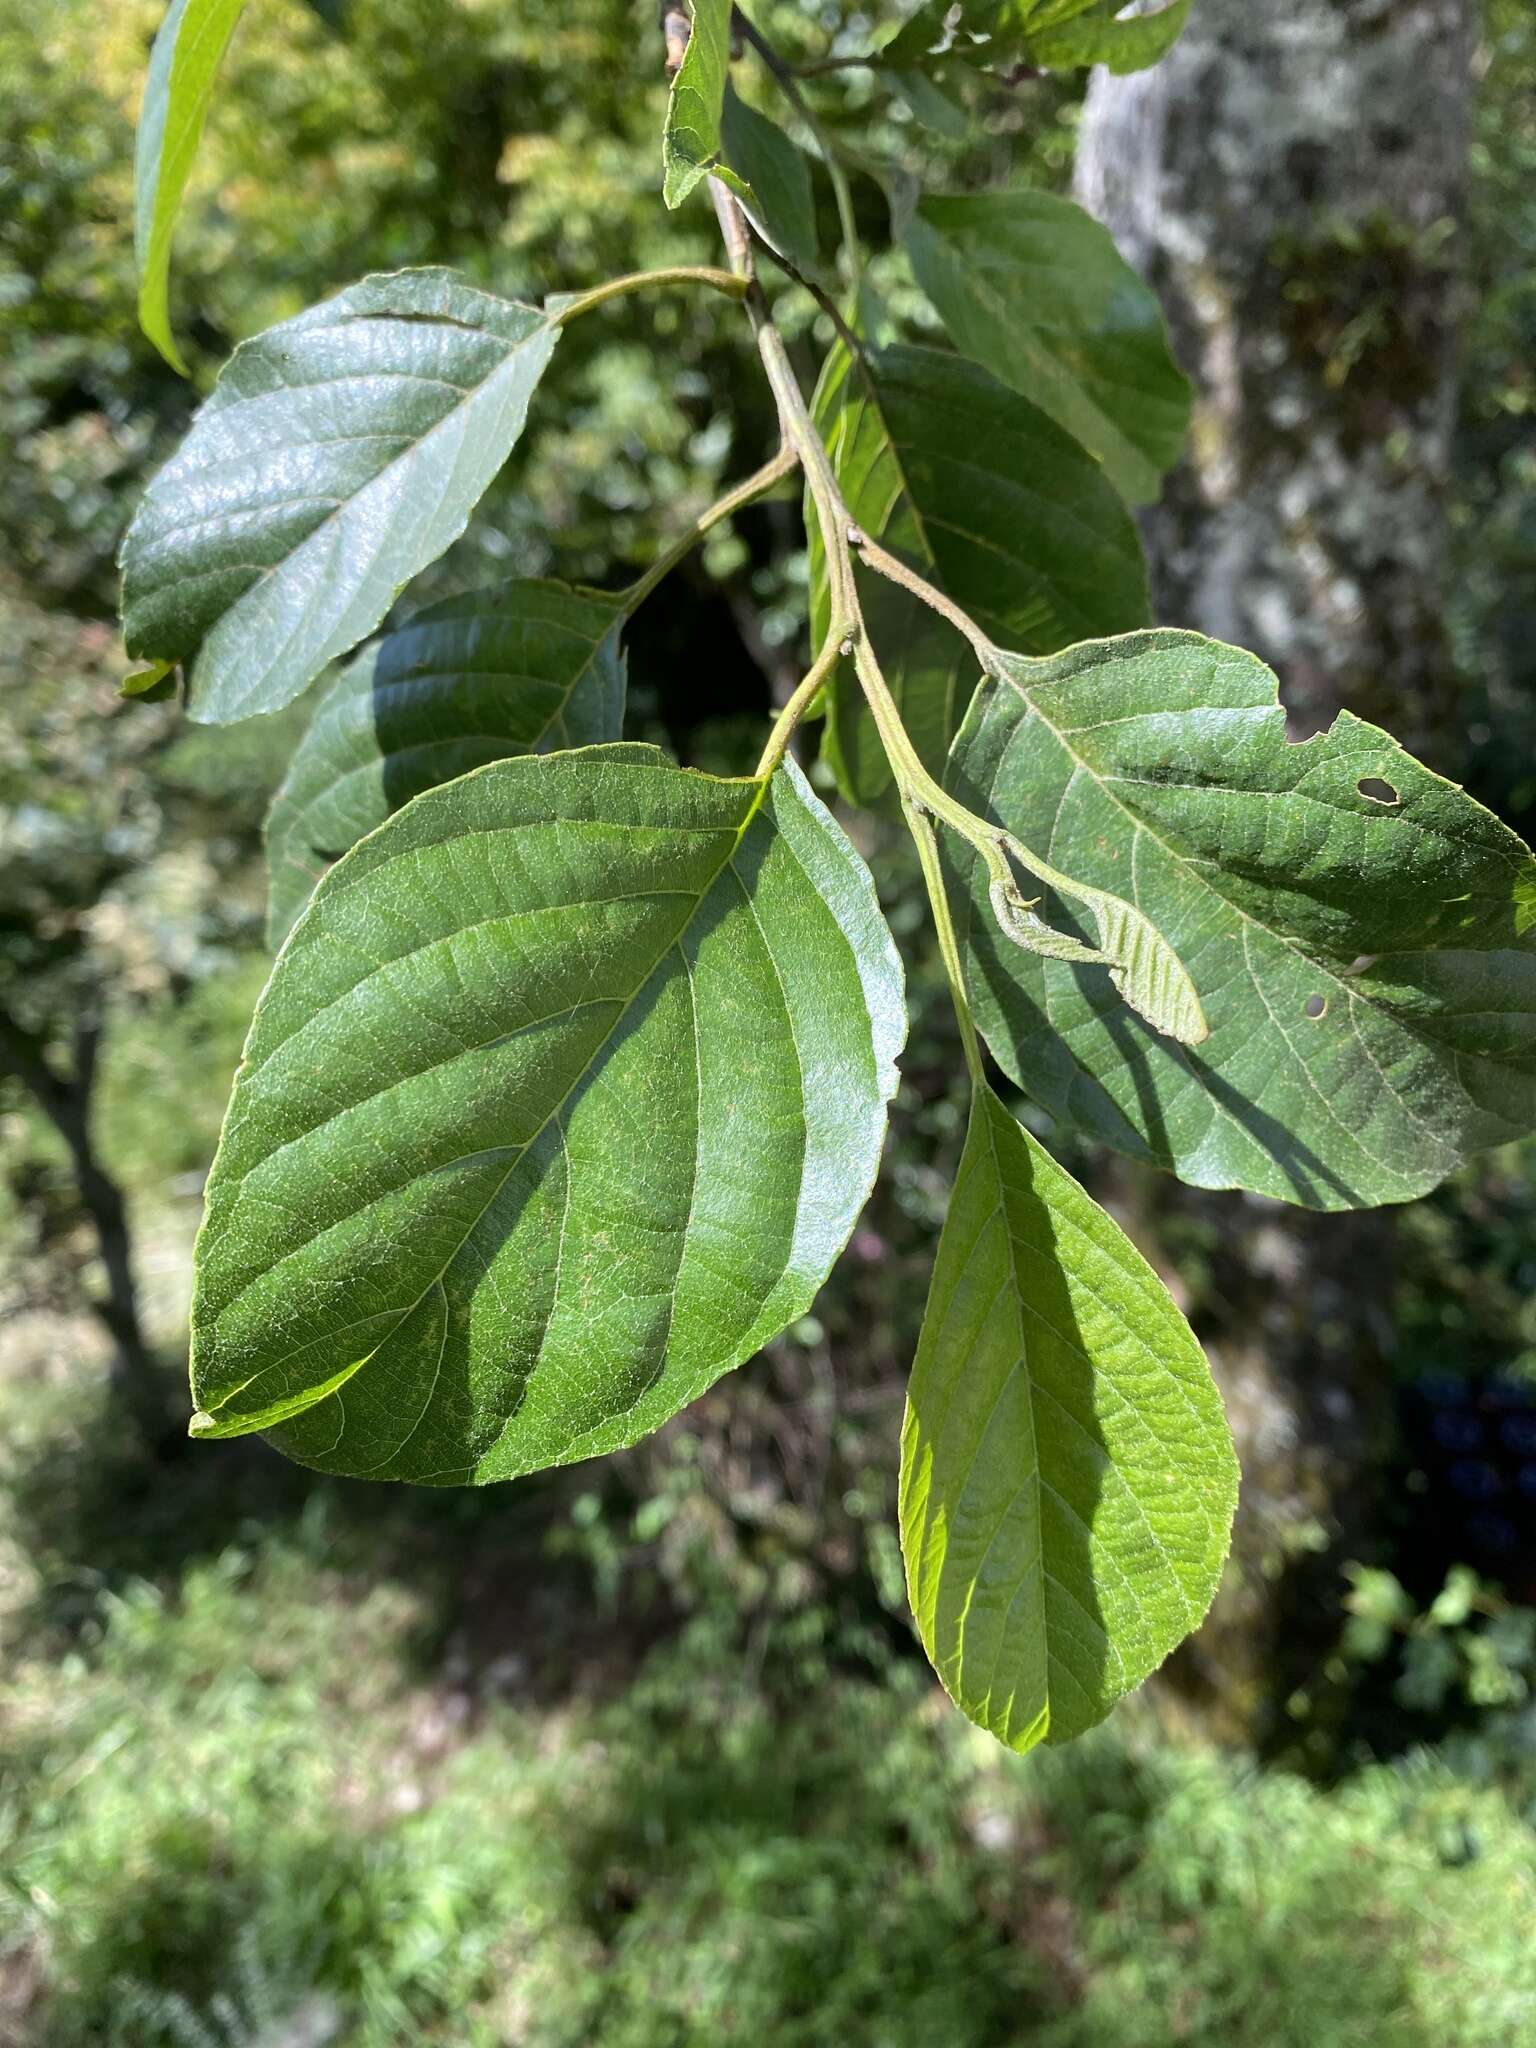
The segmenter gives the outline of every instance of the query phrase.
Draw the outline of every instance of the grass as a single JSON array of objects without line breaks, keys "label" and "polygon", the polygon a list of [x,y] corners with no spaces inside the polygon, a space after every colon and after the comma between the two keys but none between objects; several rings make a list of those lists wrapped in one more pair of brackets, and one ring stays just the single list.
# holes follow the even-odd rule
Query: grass
[{"label": "grass", "polygon": [[551,1539],[591,1516],[591,1473],[560,1487],[450,1497],[317,1483],[255,1449],[220,1467],[193,1456],[133,1483],[108,1413],[78,1391],[3,1382],[8,1409],[7,1653],[0,1697],[0,2039],[33,2048],[387,2048],[418,2042],[465,2048],[711,2048],[734,2042],[814,2048],[1505,2048],[1536,2038],[1529,1930],[1536,1901],[1536,1832],[1506,1792],[1462,1782],[1433,1757],[1364,1771],[1331,1790],[1159,1739],[1147,1711],[1123,1712],[1094,1741],[1013,1761],[964,1726],[889,1638],[814,1601],[743,1610],[725,1596],[647,1616],[599,1600],[590,1548]]}]

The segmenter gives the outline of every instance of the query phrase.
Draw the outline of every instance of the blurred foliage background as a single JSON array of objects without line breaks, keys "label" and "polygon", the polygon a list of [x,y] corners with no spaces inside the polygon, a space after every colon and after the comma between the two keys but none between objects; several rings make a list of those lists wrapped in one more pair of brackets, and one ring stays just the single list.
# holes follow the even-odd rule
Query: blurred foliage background
[{"label": "blurred foliage background", "polygon": [[[216,732],[119,699],[113,552],[133,500],[235,341],[366,271],[431,260],[531,295],[714,252],[708,207],[666,218],[655,191],[662,84],[651,0],[278,0],[252,7],[232,47],[179,241],[176,290],[192,388],[136,334],[130,222],[132,119],[160,0],[0,0],[0,1006],[79,1111],[95,1166],[123,1197],[151,1395],[128,1385],[79,1157],[15,1079],[0,1093],[0,2044],[380,2048],[386,2043],[1113,2048],[1481,2048],[1536,2040],[1536,1146],[1509,1150],[1390,1220],[1381,1312],[1392,1376],[1379,1512],[1347,1552],[1324,1514],[1292,1512],[1253,1571],[1301,1589],[1235,1717],[1187,1658],[1081,1747],[1010,1761],[937,1699],[907,1628],[892,1514],[899,1407],[963,1110],[961,1066],[901,840],[858,823],[910,966],[915,1027],[880,1188],[816,1313],[648,1444],[616,1460],[481,1495],[438,1496],[317,1481],[249,1442],[184,1449],[181,1374],[192,1231],[230,1075],[263,973],[260,820],[305,710]],[[1467,714],[1437,760],[1530,835],[1536,811],[1536,29],[1524,0],[1488,0],[1480,36],[1451,619]],[[623,301],[571,331],[515,463],[420,597],[533,571],[617,584],[772,444],[772,416],[739,322],[682,297]],[[803,666],[803,535],[789,499],[753,508],[665,584],[632,633],[633,730],[706,767],[747,766],[766,710]],[[856,138],[940,181],[1068,183],[1079,88],[1044,78],[999,93],[965,140],[928,131],[851,76],[819,101]],[[1199,1327],[1220,1319],[1224,1253],[1209,1210],[1180,1204],[1062,1148],[1159,1254]],[[868,32],[854,9],[777,0],[757,18],[790,55]],[[791,294],[785,320],[808,378],[827,334]],[[898,314],[923,317],[898,269],[879,278]]]}]

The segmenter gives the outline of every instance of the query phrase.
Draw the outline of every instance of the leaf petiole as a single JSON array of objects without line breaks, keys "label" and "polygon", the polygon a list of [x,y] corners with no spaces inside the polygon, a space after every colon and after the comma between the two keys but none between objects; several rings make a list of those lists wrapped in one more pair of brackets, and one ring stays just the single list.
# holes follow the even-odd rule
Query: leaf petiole
[{"label": "leaf petiole", "polygon": [[800,459],[793,445],[785,441],[773,458],[702,512],[689,528],[623,593],[620,600],[626,613],[632,613],[712,529],[774,488],[797,468]]},{"label": "leaf petiole", "polygon": [[644,290],[681,285],[701,285],[738,300],[745,296],[746,282],[730,271],[711,266],[683,265],[627,274],[562,301],[554,301],[549,316],[551,326],[561,329],[575,319],[609,302]]}]

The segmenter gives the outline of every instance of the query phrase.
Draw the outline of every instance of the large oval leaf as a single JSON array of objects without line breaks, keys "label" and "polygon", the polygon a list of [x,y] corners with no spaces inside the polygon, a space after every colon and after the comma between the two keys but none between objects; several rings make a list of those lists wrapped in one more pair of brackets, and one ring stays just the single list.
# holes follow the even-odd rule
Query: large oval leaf
[{"label": "large oval leaf", "polygon": [[903,1429],[900,1516],[911,1603],[925,1647],[949,1693],[969,1716],[1015,1750],[1069,1739],[1093,1725],[1199,1624],[1213,1596],[1227,1551],[1238,1473],[1223,1410],[1202,1352],[1162,1282],[1121,1230],[983,1086],[975,1093],[967,1138],[938,1253]]},{"label": "large oval leaf", "polygon": [[266,825],[269,943],[280,945],[328,866],[414,796],[496,759],[618,740],[622,727],[626,678],[617,636],[625,613],[620,598],[551,582],[527,580],[435,604],[363,651],[341,671],[321,701],[274,800]]},{"label": "large oval leaf", "polygon": [[1202,999],[1210,1036],[1192,1049],[1158,1036],[1121,1005],[1102,970],[1032,957],[999,937],[981,873],[974,875],[964,937],[977,1018],[1002,1065],[1044,1105],[1094,1136],[1209,1188],[1237,1186],[1327,1210],[1409,1199],[1427,1191],[1477,1149],[1536,1127],[1536,871],[1524,843],[1457,787],[1426,770],[1385,733],[1345,713],[1326,734],[1288,745],[1274,675],[1253,656],[1189,632],[1158,631],[1073,649],[1049,662],[1004,657],[1001,678],[980,692],[952,755],[948,786],[1081,881],[1111,889],[1144,910],[1181,959]]},{"label": "large oval leaf", "polygon": [[186,372],[171,329],[168,302],[169,264],[176,217],[202,131],[216,71],[246,0],[173,0],[151,50],[136,144],[135,169],[135,242],[139,281],[139,320],[145,334],[176,369]]},{"label": "large oval leaf", "polygon": [[[1077,639],[1134,628],[1148,619],[1145,572],[1134,522],[1095,460],[1044,413],[975,364],[934,350],[892,346],[855,363],[840,349],[830,358],[816,395],[814,412],[854,520],[950,595],[997,642],[1038,652],[1053,651]],[[931,771],[938,773],[976,682],[976,659],[954,630],[904,590],[872,577],[865,586],[866,621],[911,738]],[[878,802],[892,787],[886,757],[857,687],[845,667],[831,687],[827,750],[844,792],[860,803]],[[812,548],[813,595],[818,641],[826,613],[825,572],[818,545]]]},{"label": "large oval leaf", "polygon": [[1107,231],[1073,203],[1052,195],[1023,189],[968,196],[925,195],[906,224],[903,238],[919,284],[932,300],[957,348],[1029,398],[1099,458],[1115,487],[1133,503],[1157,497],[1161,473],[1179,459],[1189,418],[1190,388],[1172,359],[1160,307],[1154,295],[1122,259]]},{"label": "large oval leaf", "polygon": [[494,1480],[633,1443],[806,1310],[853,1225],[877,1165],[904,1024],[899,966],[867,870],[794,768],[767,786],[677,770],[650,748],[620,747],[502,761],[419,797],[332,868],[287,942],[256,1013],[211,1180],[197,1261],[192,1370],[200,1434],[266,1430],[288,1455],[326,1470],[443,1484]]},{"label": "large oval leaf", "polygon": [[191,714],[216,724],[279,708],[380,623],[400,587],[455,540],[520,434],[530,397],[559,333],[542,311],[470,288],[439,269],[370,278],[237,348],[177,456],[155,477],[129,528],[122,552],[124,637],[130,656],[187,664]]}]

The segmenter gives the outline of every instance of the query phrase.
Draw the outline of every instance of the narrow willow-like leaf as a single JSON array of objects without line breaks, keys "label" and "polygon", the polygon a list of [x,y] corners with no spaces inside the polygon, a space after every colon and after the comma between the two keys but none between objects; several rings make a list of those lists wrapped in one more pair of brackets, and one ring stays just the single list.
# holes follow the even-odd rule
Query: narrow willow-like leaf
[{"label": "narrow willow-like leaf", "polygon": [[504,760],[419,796],[335,865],[290,935],[257,1010],[210,1181],[192,1314],[195,1434],[264,1430],[291,1457],[326,1470],[444,1485],[488,1481],[618,1448],[643,1436],[809,1307],[873,1183],[904,1025],[899,964],[866,868],[794,767],[764,783],[720,780],[670,766],[653,748],[622,746]]},{"label": "narrow willow-like leaf", "polygon": [[[1188,632],[1156,631],[1072,649],[1049,662],[1004,657],[1001,677],[980,692],[952,753],[947,786],[1079,880],[1114,890],[1150,916],[1186,966],[1203,1004],[1210,1037],[1192,1050],[1153,1034],[1121,1006],[1099,970],[1037,958],[999,938],[984,868],[953,841],[945,851],[972,880],[962,934],[977,1019],[999,1061],[1038,1101],[1091,1136],[1172,1169],[1194,1186],[1244,1188],[1328,1210],[1410,1199],[1427,1191],[1478,1149],[1536,1129],[1536,872],[1525,844],[1456,786],[1429,772],[1383,732],[1345,713],[1326,734],[1288,745],[1274,677],[1255,657]],[[1052,924],[1071,909],[1047,903]]]},{"label": "narrow willow-like leaf", "polygon": [[663,136],[663,198],[668,208],[676,209],[710,174],[719,176],[744,199],[752,200],[750,188],[723,162],[721,124],[729,71],[731,0],[691,0],[692,27],[684,57],[672,83]]},{"label": "narrow willow-like leaf", "polygon": [[1121,258],[1109,234],[1077,206],[1053,195],[1023,189],[970,196],[924,195],[905,226],[904,239],[918,282],[932,300],[957,348],[1029,398],[1100,459],[1112,483],[1133,503],[1156,498],[1162,473],[1178,459],[1188,425],[1190,387],[1172,360],[1160,307],[1152,293]]},{"label": "narrow willow-like leaf", "polygon": [[522,430],[531,394],[553,350],[559,330],[542,311],[471,288],[441,269],[373,277],[238,347],[176,457],[155,477],[129,528],[122,552],[124,636],[131,656],[186,664],[192,716],[218,724],[279,708],[380,623],[400,587],[456,539]]},{"label": "narrow willow-like leaf", "polygon": [[1221,1574],[1236,1500],[1237,1470],[1225,1417],[1204,1356],[1164,1285],[1121,1230],[985,1087],[977,1088],[910,1383],[902,1444],[900,1519],[911,1604],[925,1648],[949,1694],[969,1717],[1017,1751],[1074,1737],[1096,1723],[1202,1621]]},{"label": "narrow willow-like leaf", "polygon": [[[1096,461],[1046,415],[974,363],[928,349],[894,347],[873,352],[856,365],[841,348],[828,359],[813,408],[854,521],[939,586],[1000,643],[1044,654],[1081,638],[1136,628],[1148,619],[1144,565],[1133,520]],[[904,590],[871,576],[863,584],[866,622],[913,741],[929,770],[938,774],[978,677],[975,657],[954,630]],[[864,804],[889,798],[891,775],[872,720],[850,675],[840,671],[829,691],[828,756],[845,794]],[[818,542],[812,545],[813,607],[818,637],[826,619],[825,569]]]},{"label": "narrow willow-like leaf", "polygon": [[721,124],[724,155],[744,181],[748,192],[747,210],[768,242],[803,271],[813,270],[820,260],[810,161],[777,124],[744,102],[727,82]]},{"label": "narrow willow-like leaf", "polygon": [[550,582],[526,580],[436,604],[369,647],[343,668],[321,701],[275,798],[266,826],[269,943],[279,946],[328,867],[413,796],[496,759],[620,739],[626,678],[617,636],[625,614],[621,598]]},{"label": "narrow willow-like leaf", "polygon": [[168,300],[169,265],[176,218],[204,124],[215,73],[246,0],[173,0],[151,51],[137,136],[135,163],[135,244],[139,281],[138,318],[145,334],[177,370],[187,372],[171,330]]}]

